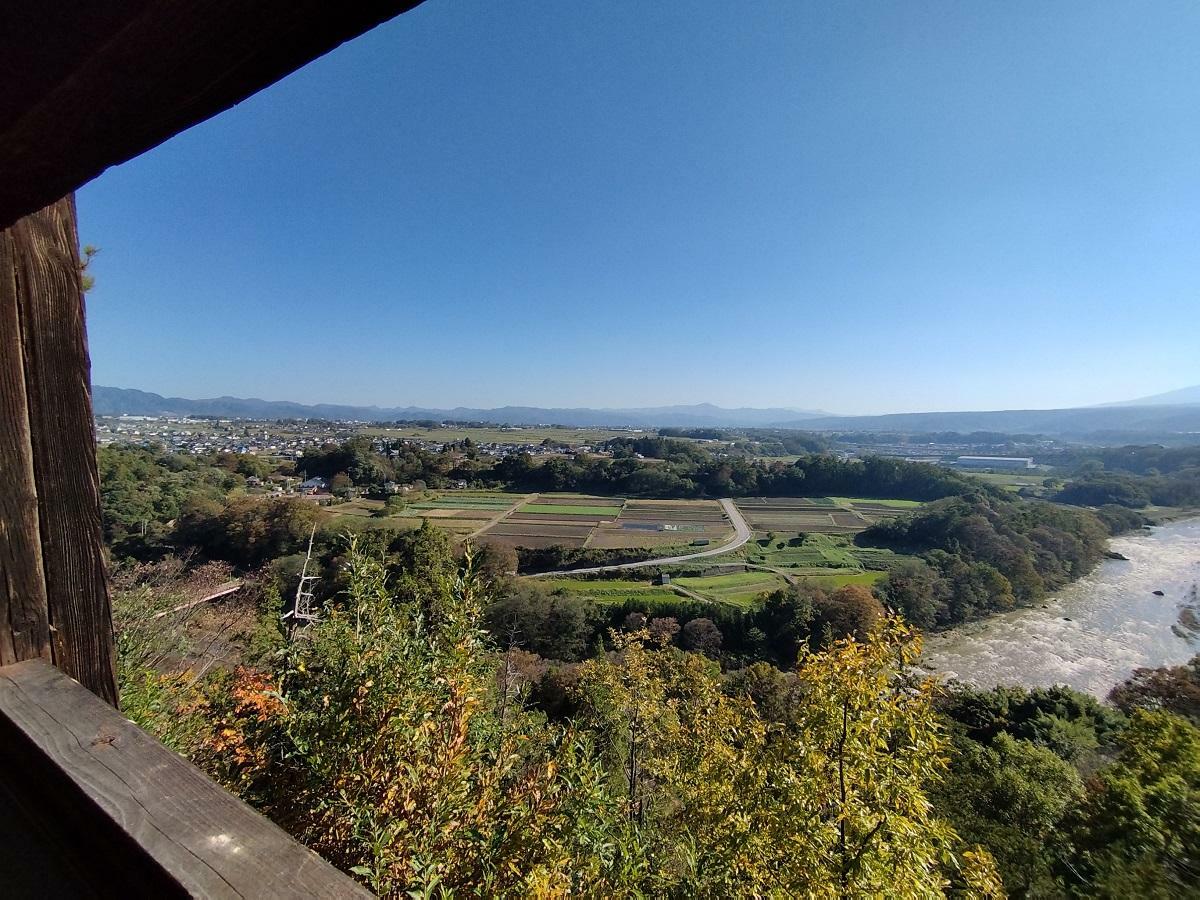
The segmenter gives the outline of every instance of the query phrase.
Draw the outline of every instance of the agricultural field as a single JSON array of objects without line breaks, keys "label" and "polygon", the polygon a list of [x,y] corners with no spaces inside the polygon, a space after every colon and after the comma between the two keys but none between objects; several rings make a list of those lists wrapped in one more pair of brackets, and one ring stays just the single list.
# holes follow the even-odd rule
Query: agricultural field
[{"label": "agricultural field", "polygon": [[522,506],[517,512],[521,514],[531,514],[551,516],[581,516],[607,518],[611,517],[615,518],[620,512],[620,506],[583,505],[562,503],[544,502],[535,502]]},{"label": "agricultural field", "polygon": [[526,501],[530,495],[487,491],[447,491],[424,495],[407,503],[399,513],[385,514],[388,505],[383,501],[359,498],[321,508],[322,514],[339,526],[354,528],[417,528],[423,519],[429,520],[456,538],[463,538],[483,529],[497,518]]},{"label": "agricultural field", "polygon": [[1038,495],[1046,493],[1044,483],[1050,475],[1045,472],[1038,474],[1032,474],[1009,472],[980,472],[970,471],[970,475],[989,484],[1014,492],[1027,489]]},{"label": "agricultural field", "polygon": [[[579,596],[586,596],[601,604],[617,604],[633,601],[645,603],[647,610],[656,603],[666,602],[686,597],[698,597],[712,602],[748,609],[754,606],[763,594],[787,587],[788,579],[780,574],[728,566],[716,567],[705,574],[673,577],[673,586],[662,586],[648,580],[563,578],[539,579],[539,583],[551,591],[562,591]],[[811,574],[800,573],[804,580],[814,582],[827,590],[834,590],[848,584],[859,584],[869,587],[884,576],[883,572],[813,570]]]},{"label": "agricultural field", "polygon": [[823,575],[807,576],[803,580],[815,582],[828,592],[850,584],[855,584],[870,588],[878,581],[885,577],[886,573],[881,571],[868,571],[859,573],[840,573]]},{"label": "agricultural field", "polygon": [[681,577],[674,579],[674,583],[696,594],[716,602],[728,604],[749,609],[761,594],[787,587],[787,579],[775,573],[751,570],[724,574],[690,577]]},{"label": "agricultural field", "polygon": [[404,517],[429,520],[455,537],[460,539],[474,534],[485,528],[492,522],[525,502],[530,495],[492,491],[446,491],[427,499],[423,498],[408,504],[402,513]]},{"label": "agricultural field", "polygon": [[587,546],[599,548],[663,547],[696,544],[698,549],[707,546],[716,546],[731,539],[734,531],[717,501],[665,500],[631,500],[626,503],[616,521],[601,524],[595,531]]},{"label": "agricultural field", "polygon": [[420,520],[407,520],[392,516],[381,515],[385,505],[382,501],[360,498],[341,503],[335,503],[329,506],[321,506],[317,508],[323,520],[337,529],[354,532],[378,528],[403,528],[416,527]]},{"label": "agricultural field", "polygon": [[919,508],[920,502],[892,499],[842,498],[819,497],[814,498],[742,498],[735,502],[751,527],[757,531],[852,534],[862,531],[881,519],[891,518]]},{"label": "agricultural field", "polygon": [[647,580],[619,579],[593,580],[584,580],[576,578],[561,578],[557,579],[539,579],[539,583],[551,591],[564,591],[571,594],[589,597],[599,603],[610,604],[624,603],[628,600],[644,601],[649,604],[680,599],[681,594],[667,587],[657,585]]},{"label": "agricultural field", "polygon": [[828,498],[744,498],[736,501],[739,509],[751,527],[757,531],[786,531],[853,534],[863,530],[871,524],[867,519],[847,507],[839,507]]},{"label": "agricultural field", "polygon": [[885,509],[902,511],[916,509],[923,504],[919,501],[900,499],[881,499],[833,497],[828,499],[837,505],[852,508],[859,506],[872,507],[881,507]]},{"label": "agricultural field", "polygon": [[605,549],[651,548],[658,549],[718,545],[732,537],[733,529],[717,501],[628,500],[572,494],[539,494],[510,512],[484,532],[482,539],[515,547],[539,548],[557,545],[574,548],[583,547]]},{"label": "agricultural field", "polygon": [[735,569],[724,573],[717,569],[700,576],[683,576],[674,578],[672,583],[696,595],[715,602],[729,604],[744,608],[751,608],[764,593],[786,588],[791,581],[813,582],[825,590],[831,591],[849,584],[858,584],[869,588],[887,574],[882,571],[868,571],[832,568],[813,568],[786,574],[752,569],[745,570]]},{"label": "agricultural field", "polygon": [[815,533],[803,534],[777,534],[773,540],[758,532],[744,548],[744,555],[747,561],[755,564],[787,569],[826,569],[887,570],[899,556],[890,549],[855,546],[847,536]]}]

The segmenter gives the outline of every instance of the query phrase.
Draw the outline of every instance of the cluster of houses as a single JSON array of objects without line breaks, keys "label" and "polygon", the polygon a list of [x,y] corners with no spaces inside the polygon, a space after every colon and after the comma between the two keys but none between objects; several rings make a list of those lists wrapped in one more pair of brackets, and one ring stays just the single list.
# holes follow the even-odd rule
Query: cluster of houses
[{"label": "cluster of houses", "polygon": [[[119,416],[97,416],[95,425],[97,443],[102,444],[116,443],[158,445],[172,452],[199,455],[224,452],[248,453],[282,459],[298,459],[306,450],[347,441],[359,434],[363,423],[314,421],[267,422],[238,419],[197,419],[184,417],[123,415]],[[474,442],[474,448],[481,456],[501,458],[518,453],[528,453],[534,456],[569,456],[579,452],[600,453],[592,444],[572,445],[513,442]],[[427,452],[440,453],[457,442],[404,437],[379,436],[373,439],[374,448],[380,453],[388,453],[388,446],[398,440]]]},{"label": "cluster of houses", "polygon": [[120,443],[150,445],[159,445],[172,452],[199,455],[224,452],[248,453],[285,459],[299,458],[306,450],[348,440],[355,435],[356,429],[351,423],[306,422],[270,423],[231,419],[205,420],[177,417],[128,416],[96,417],[96,439],[99,444]]}]

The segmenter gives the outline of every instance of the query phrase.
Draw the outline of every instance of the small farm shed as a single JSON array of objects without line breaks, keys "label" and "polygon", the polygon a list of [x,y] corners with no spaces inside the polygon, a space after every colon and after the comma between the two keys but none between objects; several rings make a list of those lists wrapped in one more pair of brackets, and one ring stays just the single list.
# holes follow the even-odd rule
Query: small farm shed
[{"label": "small farm shed", "polygon": [[108,0],[102,3],[0,1],[0,338],[0,864],[6,896],[354,896],[366,892],[118,715],[112,621],[102,542],[86,333],[73,191],[91,179],[237,103],[342,43],[417,5],[420,0],[253,0]]}]

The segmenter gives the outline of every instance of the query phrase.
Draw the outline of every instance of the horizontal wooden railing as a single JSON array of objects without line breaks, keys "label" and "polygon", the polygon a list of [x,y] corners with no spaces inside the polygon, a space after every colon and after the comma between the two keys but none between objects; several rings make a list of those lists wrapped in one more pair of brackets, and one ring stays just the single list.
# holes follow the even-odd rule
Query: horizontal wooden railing
[{"label": "horizontal wooden railing", "polygon": [[44,660],[31,660],[0,668],[0,892],[6,897],[110,896],[133,897],[370,897],[368,892],[120,715],[121,714]]}]

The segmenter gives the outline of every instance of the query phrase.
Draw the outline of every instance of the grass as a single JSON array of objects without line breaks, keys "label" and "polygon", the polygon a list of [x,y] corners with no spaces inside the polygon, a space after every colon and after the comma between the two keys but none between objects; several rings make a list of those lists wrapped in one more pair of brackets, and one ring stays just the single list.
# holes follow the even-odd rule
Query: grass
[{"label": "grass", "polygon": [[683,577],[673,580],[678,585],[716,602],[721,602],[748,609],[764,593],[786,585],[785,579],[773,573],[752,571],[705,577]]},{"label": "grass", "polygon": [[914,509],[924,505],[919,501],[895,499],[857,498],[839,497],[833,497],[832,500],[840,506],[849,506],[853,504],[862,504],[888,507],[898,509]]},{"label": "grass", "polygon": [[650,602],[674,601],[680,599],[680,595],[668,587],[657,586],[647,581],[619,580],[594,580],[590,581],[568,578],[540,579],[538,581],[552,591],[563,590],[568,593],[590,597],[598,603],[611,604],[619,604],[631,599]]},{"label": "grass", "polygon": [[380,501],[360,498],[341,503],[336,503],[328,507],[321,507],[322,511],[331,516],[338,517],[371,518],[379,510],[384,508],[384,503]]},{"label": "grass", "polygon": [[620,508],[613,506],[595,506],[560,504],[543,504],[534,503],[524,505],[518,509],[518,513],[571,515],[598,517],[615,517]]},{"label": "grass", "polygon": [[828,575],[819,575],[806,577],[797,572],[798,577],[815,582],[826,590],[834,590],[851,584],[855,584],[870,587],[883,578],[887,573],[880,571],[870,571],[866,572]]},{"label": "grass", "polygon": [[448,500],[436,500],[409,504],[407,508],[419,510],[432,509],[448,509],[493,510],[497,511],[507,509],[515,501],[497,500],[481,500],[465,499],[460,501]]}]

